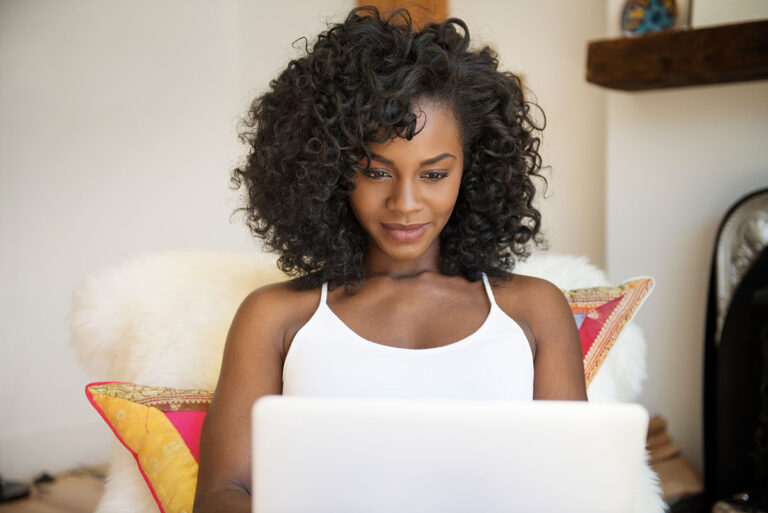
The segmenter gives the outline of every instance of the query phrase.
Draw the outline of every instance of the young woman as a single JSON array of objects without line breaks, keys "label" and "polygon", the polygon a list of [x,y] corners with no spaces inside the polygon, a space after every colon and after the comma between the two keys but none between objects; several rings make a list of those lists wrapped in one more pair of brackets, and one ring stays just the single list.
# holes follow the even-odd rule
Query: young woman
[{"label": "young woman", "polygon": [[226,344],[219,382],[203,428],[195,513],[250,511],[250,411],[255,399],[268,394],[382,397],[413,397],[586,400],[581,350],[576,327],[564,295],[550,282],[511,273],[515,259],[527,256],[529,243],[539,241],[540,214],[532,205],[540,163],[538,131],[516,76],[499,70],[492,49],[470,50],[467,26],[458,18],[416,29],[405,10],[384,19],[374,8],[362,8],[320,35],[308,54],[292,62],[253,103],[244,139],[252,148],[246,165],[233,173],[233,182],[247,191],[246,219],[254,234],[280,255],[279,267],[296,278],[256,290],[246,298],[236,314]]}]

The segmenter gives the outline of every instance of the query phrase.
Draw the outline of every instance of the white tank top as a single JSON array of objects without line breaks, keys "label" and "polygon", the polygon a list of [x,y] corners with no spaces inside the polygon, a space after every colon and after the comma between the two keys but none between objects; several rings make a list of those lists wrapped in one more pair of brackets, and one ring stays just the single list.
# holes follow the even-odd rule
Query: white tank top
[{"label": "white tank top", "polygon": [[285,360],[283,370],[283,394],[307,396],[476,399],[517,400],[533,400],[533,359],[529,343],[520,325],[503,312],[496,303],[487,277],[483,273],[483,281],[491,306],[486,320],[474,333],[458,341],[440,347],[421,349],[398,348],[366,340],[348,327],[327,305],[327,284],[323,285],[319,305],[310,320],[296,333]]}]

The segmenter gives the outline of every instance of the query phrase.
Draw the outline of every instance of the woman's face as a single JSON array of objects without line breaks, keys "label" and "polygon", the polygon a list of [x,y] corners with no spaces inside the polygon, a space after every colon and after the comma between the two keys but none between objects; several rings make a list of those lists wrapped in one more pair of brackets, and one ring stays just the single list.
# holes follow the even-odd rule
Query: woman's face
[{"label": "woman's face", "polygon": [[410,141],[403,138],[395,138],[383,143],[369,145],[372,157],[369,170],[357,174],[354,189],[350,196],[350,204],[357,219],[369,236],[369,252],[381,252],[385,256],[398,261],[414,260],[423,255],[431,248],[439,250],[439,234],[450,218],[459,192],[463,167],[463,153],[459,127],[451,109],[439,103],[424,101],[416,105],[415,110],[418,115],[417,127],[422,128]]}]

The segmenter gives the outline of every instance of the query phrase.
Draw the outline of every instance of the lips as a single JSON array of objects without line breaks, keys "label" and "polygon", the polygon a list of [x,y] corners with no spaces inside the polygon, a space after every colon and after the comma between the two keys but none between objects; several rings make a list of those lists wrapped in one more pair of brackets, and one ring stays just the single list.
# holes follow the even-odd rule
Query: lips
[{"label": "lips", "polygon": [[382,226],[387,234],[393,239],[398,242],[412,242],[417,240],[425,233],[428,223],[406,225],[394,223],[381,223]]}]

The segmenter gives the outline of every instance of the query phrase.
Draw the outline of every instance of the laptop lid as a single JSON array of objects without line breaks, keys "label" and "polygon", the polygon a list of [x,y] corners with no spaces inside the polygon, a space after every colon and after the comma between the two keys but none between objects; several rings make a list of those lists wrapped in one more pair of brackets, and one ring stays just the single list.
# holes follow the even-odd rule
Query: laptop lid
[{"label": "laptop lid", "polygon": [[296,512],[309,513],[403,513],[450,512],[612,513],[632,511],[644,452],[649,413],[637,404],[537,401],[532,402],[394,399],[356,399],[267,396],[256,402],[253,409],[253,512],[258,513]]}]

